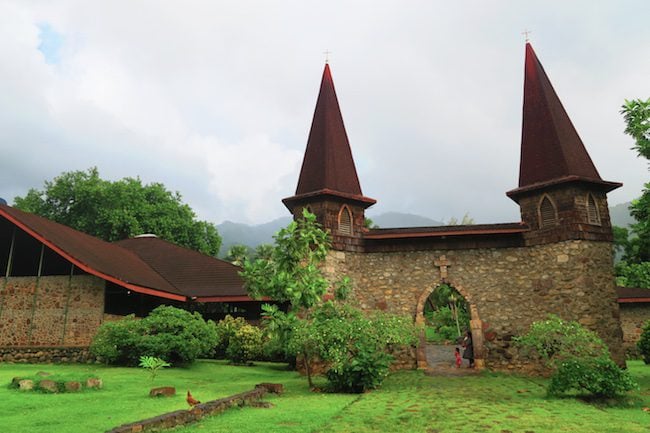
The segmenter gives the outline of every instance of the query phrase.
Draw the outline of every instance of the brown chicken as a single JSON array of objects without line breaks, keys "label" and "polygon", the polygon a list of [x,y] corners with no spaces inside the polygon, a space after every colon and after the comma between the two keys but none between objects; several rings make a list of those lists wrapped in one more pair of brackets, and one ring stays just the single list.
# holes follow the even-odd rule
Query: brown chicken
[{"label": "brown chicken", "polygon": [[192,407],[198,404],[200,404],[200,401],[196,400],[192,395],[188,389],[186,400],[188,404]]}]

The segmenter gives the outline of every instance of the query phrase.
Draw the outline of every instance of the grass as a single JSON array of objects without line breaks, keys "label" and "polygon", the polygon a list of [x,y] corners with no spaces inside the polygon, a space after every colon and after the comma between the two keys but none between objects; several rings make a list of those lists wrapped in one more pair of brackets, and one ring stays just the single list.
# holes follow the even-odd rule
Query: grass
[{"label": "grass", "polygon": [[420,432],[424,433],[475,432],[519,433],[580,432],[604,433],[609,432],[650,432],[650,414],[641,409],[650,405],[650,367],[636,361],[629,363],[629,369],[642,388],[626,403],[615,406],[596,406],[573,398],[559,399],[545,398],[545,380],[489,373],[465,377],[428,377],[417,371],[406,371],[392,374],[379,390],[360,395],[349,395],[314,393],[308,390],[304,378],[285,370],[282,365],[261,363],[254,367],[234,367],[218,361],[202,361],[186,369],[164,369],[156,379],[155,386],[175,385],[180,395],[167,399],[151,399],[146,396],[151,385],[148,374],[140,369],[114,368],[78,365],[34,365],[0,364],[0,383],[9,384],[13,376],[34,374],[42,370],[55,374],[95,374],[104,380],[105,389],[95,392],[49,395],[37,393],[21,393],[0,385],[0,418],[3,432],[101,432],[118,425],[185,407],[184,394],[188,387],[198,399],[209,400],[241,392],[260,382],[277,382],[285,384],[286,394],[267,398],[277,406],[270,409],[249,408],[235,409],[188,427],[176,429],[172,433],[221,432],[314,432],[325,433],[348,432]]}]

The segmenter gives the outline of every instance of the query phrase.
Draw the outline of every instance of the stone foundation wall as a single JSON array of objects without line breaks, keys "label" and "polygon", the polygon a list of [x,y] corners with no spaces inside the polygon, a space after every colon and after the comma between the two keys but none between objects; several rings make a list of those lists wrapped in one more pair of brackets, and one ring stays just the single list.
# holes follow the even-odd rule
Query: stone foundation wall
[{"label": "stone foundation wall", "polygon": [[641,334],[643,325],[650,320],[650,304],[644,303],[624,303],[620,305],[620,311],[621,325],[623,333],[623,344],[627,352],[630,349],[632,352],[636,352],[636,346]]},{"label": "stone foundation wall", "polygon": [[104,303],[104,281],[96,277],[88,275],[80,275],[71,277],[67,276],[25,277],[11,277],[0,280],[0,346],[88,346],[93,336],[103,319]]},{"label": "stone foundation wall", "polygon": [[81,363],[94,362],[95,358],[90,355],[87,347],[0,347],[0,362],[25,363]]},{"label": "stone foundation wall", "polygon": [[[528,362],[519,358],[517,350],[512,346],[512,337],[524,333],[532,322],[544,319],[550,312],[568,320],[574,320],[597,332],[609,346],[617,363],[624,362],[619,312],[614,285],[611,244],[607,242],[576,240],[526,247],[363,253],[332,251],[325,265],[325,272],[332,280],[342,275],[349,275],[354,283],[350,301],[364,309],[380,309],[417,318],[424,300],[444,279],[458,290],[466,299],[474,310],[475,319],[480,319],[484,330],[489,332],[491,341],[486,342],[486,366],[493,369],[530,369]],[[449,263],[446,270],[433,264],[444,255]]]}]

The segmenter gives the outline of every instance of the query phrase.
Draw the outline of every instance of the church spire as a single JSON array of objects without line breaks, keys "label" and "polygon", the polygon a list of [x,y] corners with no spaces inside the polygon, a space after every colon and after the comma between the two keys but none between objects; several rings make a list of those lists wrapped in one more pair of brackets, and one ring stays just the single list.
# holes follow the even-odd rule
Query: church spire
[{"label": "church spire", "polygon": [[519,188],[506,193],[513,198],[521,192],[540,188],[548,185],[574,181],[580,181],[595,184],[606,192],[616,188],[621,184],[602,180],[572,123],[534,51],[531,44],[526,42],[523,114],[520,167]]},{"label": "church spire", "polygon": [[363,196],[339,106],[333,82],[329,64],[325,64],[320,88],[295,196],[284,199],[283,202],[291,209],[291,204],[299,199],[321,195],[332,195],[365,203],[365,207],[375,204],[375,200]]}]

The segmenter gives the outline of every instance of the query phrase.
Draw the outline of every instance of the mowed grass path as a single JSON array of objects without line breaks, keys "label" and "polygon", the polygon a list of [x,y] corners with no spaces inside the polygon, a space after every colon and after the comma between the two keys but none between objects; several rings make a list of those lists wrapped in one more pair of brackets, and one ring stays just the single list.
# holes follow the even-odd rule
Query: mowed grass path
[{"label": "mowed grass path", "polygon": [[50,372],[94,372],[104,379],[105,387],[103,391],[74,394],[45,395],[34,393],[26,394],[0,387],[0,432],[101,432],[118,425],[186,407],[184,393],[188,387],[195,396],[203,400],[214,399],[248,390],[256,383],[267,381],[283,383],[287,392],[281,396],[269,396],[268,400],[276,405],[270,409],[247,408],[235,409],[188,427],[175,429],[173,433],[220,432],[321,432],[411,432],[434,433],[477,432],[519,433],[574,432],[650,432],[650,414],[641,409],[650,405],[650,367],[638,362],[629,362],[630,370],[640,384],[641,390],[635,393],[629,404],[623,407],[599,407],[573,399],[548,399],[545,395],[545,380],[485,373],[479,376],[457,377],[430,377],[416,371],[401,372],[391,375],[379,390],[360,395],[313,393],[308,390],[305,379],[279,365],[261,363],[254,367],[235,367],[214,361],[202,361],[186,369],[166,369],[156,380],[156,385],[175,385],[179,393],[176,397],[165,399],[151,399],[146,396],[150,383],[146,374],[139,369],[113,368],[77,365],[64,366],[0,364],[0,383],[8,384],[13,376],[31,374],[42,370]]}]

